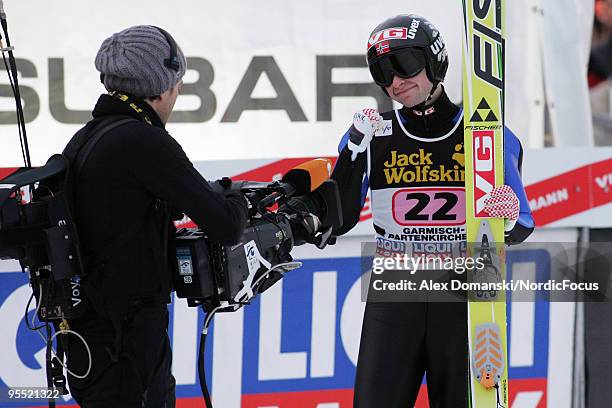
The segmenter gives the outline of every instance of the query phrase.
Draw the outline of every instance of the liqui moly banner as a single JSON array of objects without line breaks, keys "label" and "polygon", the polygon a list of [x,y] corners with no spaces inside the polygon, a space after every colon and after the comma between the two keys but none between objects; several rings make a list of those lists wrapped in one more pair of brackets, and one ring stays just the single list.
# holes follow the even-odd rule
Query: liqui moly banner
[{"label": "liqui moly banner", "polygon": [[[214,321],[207,345],[207,371],[215,406],[226,408],[351,408],[355,367],[357,361],[364,304],[361,299],[360,250],[363,237],[348,237],[340,240],[338,244],[323,251],[313,248],[299,247],[295,256],[303,262],[303,267],[292,272],[250,305],[237,312],[218,315]],[[508,313],[510,408],[570,408],[572,368],[573,303],[558,303],[538,302],[509,303]],[[35,312],[33,304],[25,316],[25,306],[31,292],[26,275],[20,272],[15,264],[3,262],[0,266],[4,271],[0,275],[0,346],[3,351],[0,367],[0,387],[45,386],[44,356],[44,344],[40,337],[26,328],[25,318],[31,319]],[[198,309],[188,308],[183,300],[175,299],[169,307],[171,318],[169,328],[174,352],[173,371],[177,381],[178,407],[202,407],[197,375],[197,343],[204,315]],[[530,273],[543,276],[551,273],[550,253],[530,247],[526,249],[515,248],[508,253],[508,276]],[[37,405],[32,401],[10,401],[1,407],[23,407]],[[426,408],[426,384],[422,385],[417,408]],[[556,239],[575,239],[576,235],[569,231],[555,231]],[[545,240],[553,238],[545,233],[539,237]],[[65,405],[75,403],[67,397]]]}]

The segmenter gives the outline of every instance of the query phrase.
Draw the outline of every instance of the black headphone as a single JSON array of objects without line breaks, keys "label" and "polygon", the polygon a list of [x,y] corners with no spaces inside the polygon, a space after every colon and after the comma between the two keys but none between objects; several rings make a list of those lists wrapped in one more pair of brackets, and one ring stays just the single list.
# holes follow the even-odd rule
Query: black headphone
[{"label": "black headphone", "polygon": [[164,59],[164,65],[170,69],[178,72],[180,69],[180,64],[178,56],[178,50],[177,52],[178,47],[172,36],[168,32],[161,28],[156,26],[151,26],[156,28],[164,36],[170,47],[170,55],[168,59]]},{"label": "black headphone", "polygon": [[[180,69],[180,64],[178,56],[178,47],[172,36],[168,32],[161,28],[156,26],[150,26],[155,28],[163,35],[170,47],[170,57],[163,60],[164,66],[170,69],[178,72]],[[104,85],[104,74],[100,72],[100,82]]]}]

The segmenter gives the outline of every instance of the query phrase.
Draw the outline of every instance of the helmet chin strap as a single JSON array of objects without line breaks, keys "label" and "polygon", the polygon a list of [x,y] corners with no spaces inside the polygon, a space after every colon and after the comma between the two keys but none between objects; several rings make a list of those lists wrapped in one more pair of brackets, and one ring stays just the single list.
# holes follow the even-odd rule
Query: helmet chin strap
[{"label": "helmet chin strap", "polygon": [[408,108],[412,110],[417,110],[421,112],[421,117],[424,126],[427,132],[429,132],[429,126],[427,117],[425,113],[427,107],[427,103],[432,99],[433,95],[437,88],[440,83],[439,81],[434,81],[432,87],[432,88],[429,94],[425,100],[418,104],[412,107]]},{"label": "helmet chin strap", "polygon": [[408,108],[412,110],[417,110],[424,114],[424,112],[427,106],[427,104],[432,98],[440,83],[441,82],[435,81],[437,82],[434,82],[431,90],[429,94],[426,98],[425,100],[418,104]]}]

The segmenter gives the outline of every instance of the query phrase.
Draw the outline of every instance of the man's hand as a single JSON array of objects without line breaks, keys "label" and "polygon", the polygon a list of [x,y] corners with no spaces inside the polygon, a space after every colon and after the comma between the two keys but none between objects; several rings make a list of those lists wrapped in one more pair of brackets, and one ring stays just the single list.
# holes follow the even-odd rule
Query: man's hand
[{"label": "man's hand", "polygon": [[349,130],[349,134],[348,149],[352,152],[351,156],[351,160],[354,161],[359,153],[365,152],[375,133],[382,125],[383,119],[376,109],[367,108],[355,113],[353,117],[353,124]]},{"label": "man's hand", "polygon": [[520,208],[520,204],[518,198],[510,186],[506,185],[502,185],[494,188],[489,194],[488,198],[485,199],[485,205],[484,210],[490,217],[506,219],[505,226],[506,231],[512,230],[519,216]]},{"label": "man's hand", "polygon": [[232,180],[231,179],[227,177],[223,177],[223,178],[212,182],[208,182],[212,190],[218,193],[223,193],[229,190],[231,186],[232,182]]},{"label": "man's hand", "polygon": [[224,177],[220,179],[213,182],[209,182],[211,189],[215,192],[222,194],[226,197],[231,196],[237,197],[239,196],[243,198],[246,204],[249,216],[254,215],[253,206],[250,199],[247,195],[240,192],[239,189],[240,184],[239,182],[238,187],[235,191],[232,188],[233,181],[228,177]]}]

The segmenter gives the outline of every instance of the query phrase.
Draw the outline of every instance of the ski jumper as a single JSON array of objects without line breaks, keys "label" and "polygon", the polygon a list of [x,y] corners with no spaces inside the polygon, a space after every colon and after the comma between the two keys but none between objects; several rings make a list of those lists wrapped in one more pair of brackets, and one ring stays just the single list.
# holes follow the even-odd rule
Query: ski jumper
[{"label": "ski jumper", "polygon": [[[342,200],[344,224],[336,233],[340,235],[350,230],[357,222],[369,188],[377,247],[393,248],[398,252],[418,254],[419,244],[435,242],[438,251],[455,250],[466,241],[463,131],[463,110],[449,100],[444,91],[434,104],[421,110],[403,109],[382,113],[383,125],[375,134],[366,151],[352,159],[347,143],[351,136],[347,131],[339,146],[339,157],[332,175],[339,185]],[[355,388],[354,408],[404,408],[413,406],[425,373],[431,408],[467,406],[468,369],[467,306],[464,302],[447,303],[429,302],[367,302],[363,323]],[[506,243],[522,242],[532,231],[534,224],[520,177],[522,150],[519,140],[505,128],[505,183],[511,187],[520,200],[520,216],[513,228],[506,233]]]}]

